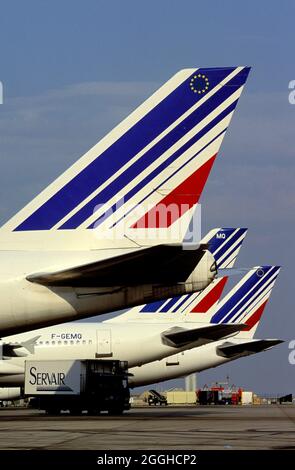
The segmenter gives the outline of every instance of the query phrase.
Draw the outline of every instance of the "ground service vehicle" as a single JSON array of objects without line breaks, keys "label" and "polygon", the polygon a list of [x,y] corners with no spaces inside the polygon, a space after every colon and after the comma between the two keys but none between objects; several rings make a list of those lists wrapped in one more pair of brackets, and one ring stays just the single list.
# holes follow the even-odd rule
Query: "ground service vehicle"
[{"label": "ground service vehicle", "polygon": [[49,414],[58,414],[62,411],[68,411],[72,414],[81,414],[84,410],[91,414],[98,414],[102,411],[106,411],[110,414],[121,414],[129,408],[129,400],[130,396],[128,384],[128,376],[127,363],[122,361],[108,360],[47,360],[43,361],[27,360],[25,366],[25,397],[32,397],[31,406],[44,410]]},{"label": "ground service vehicle", "polygon": [[155,405],[163,406],[161,405],[167,406],[167,401],[166,397],[161,394],[155,390],[149,390],[148,401],[148,405],[150,406]]}]

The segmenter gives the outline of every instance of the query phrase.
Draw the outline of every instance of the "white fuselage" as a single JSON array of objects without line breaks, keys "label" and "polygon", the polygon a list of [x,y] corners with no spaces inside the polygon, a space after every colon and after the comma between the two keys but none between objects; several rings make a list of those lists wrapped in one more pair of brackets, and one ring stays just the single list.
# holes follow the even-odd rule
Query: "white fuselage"
[{"label": "white fuselage", "polygon": [[[211,344],[207,344],[190,350],[186,350],[162,359],[131,368],[129,370],[129,382],[130,388],[135,388],[141,386],[153,384],[159,382],[175,379],[195,373],[224,364],[233,360],[240,358],[238,355],[232,358],[227,358],[223,357],[217,353],[217,347],[225,343],[225,339]],[[5,388],[0,388],[0,399],[6,400],[19,398],[21,394],[21,388],[12,388],[12,386],[17,386],[22,387],[24,384],[24,364],[24,359],[17,359],[19,369],[17,373],[13,373],[0,375],[0,387],[7,387]],[[239,339],[231,339],[231,343],[238,343]],[[9,392],[13,389],[13,393]]]},{"label": "white fuselage", "polygon": [[[131,368],[162,359],[188,349],[201,346],[206,340],[202,339],[177,347],[169,344],[162,336],[164,332],[176,327],[195,330],[199,326],[204,328],[204,323],[187,322],[173,323],[150,323],[137,322],[115,323],[76,323],[53,327],[4,338],[2,342],[2,352],[4,359],[0,361],[0,386],[11,384],[19,385],[23,378],[24,365],[25,359],[44,360],[77,359],[81,360],[85,359],[106,358],[128,361],[129,368]],[[29,352],[25,343],[30,342],[30,338],[36,340],[33,353]],[[10,357],[5,355],[5,350],[8,346],[16,356]]]},{"label": "white fuselage", "polygon": [[109,312],[145,303],[175,295],[179,295],[204,289],[214,279],[216,272],[210,271],[214,259],[208,250],[186,282],[164,287],[160,285],[145,285],[78,288],[68,287],[48,287],[28,281],[26,277],[30,274],[62,270],[77,265],[81,265],[105,259],[122,253],[122,250],[56,251],[0,251],[0,335],[22,332],[49,325]]},{"label": "white fuselage", "polygon": [[[226,342],[226,340],[221,340],[192,349],[183,351],[160,360],[149,363],[139,367],[134,367],[129,370],[130,373],[129,382],[131,388],[155,383],[178,378],[218,366],[240,357],[242,356],[236,356],[232,358],[227,358],[220,355],[217,348]],[[239,340],[234,338],[230,338],[231,343],[237,344]]]},{"label": "white fuselage", "polygon": [[[130,369],[129,383],[131,388],[182,377],[190,374],[221,365],[242,356],[236,356],[232,358],[227,358],[218,354],[218,347],[224,344],[227,340],[222,340],[207,344],[187,350],[180,348],[176,352],[160,346],[159,342],[155,340],[154,330],[147,328],[145,324],[141,324],[138,330],[132,328],[128,337],[128,342],[121,340],[117,334],[128,333],[122,329],[113,329],[112,344],[118,343],[112,358],[129,361]],[[97,356],[99,335],[102,341],[108,340],[107,330],[91,328],[87,326],[87,334],[84,333],[77,322],[76,329],[58,330],[54,332],[42,335],[39,339],[34,354],[0,361],[0,387],[23,386],[24,380],[24,361],[28,359],[53,360],[68,359],[88,359],[100,357],[107,358],[107,354],[103,356]],[[237,344],[244,340],[236,338],[230,338],[232,343]],[[29,338],[28,334],[8,339],[25,339]],[[19,348],[18,353],[29,353]],[[142,331],[146,340],[142,338]],[[140,361],[143,365],[138,365]]]}]

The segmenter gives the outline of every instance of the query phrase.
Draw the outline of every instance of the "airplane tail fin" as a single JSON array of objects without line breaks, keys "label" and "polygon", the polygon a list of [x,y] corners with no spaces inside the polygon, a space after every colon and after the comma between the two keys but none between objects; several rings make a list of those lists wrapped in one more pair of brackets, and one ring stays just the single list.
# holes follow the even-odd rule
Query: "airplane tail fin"
[{"label": "airplane tail fin", "polygon": [[211,318],[211,323],[241,323],[247,326],[245,329],[239,333],[236,337],[243,338],[253,338],[264,310],[273,288],[280,270],[280,266],[260,266],[254,268],[247,273],[241,280],[224,298],[213,310]]},{"label": "airplane tail fin", "polygon": [[[249,67],[183,69],[174,76],[64,173],[3,226],[0,230],[13,234],[13,240],[21,239],[23,243],[38,245],[57,248],[61,244],[72,249],[81,249],[89,245],[90,234],[97,233],[91,247],[113,247],[123,243],[130,246],[137,242],[145,246],[170,241],[181,242],[194,207],[198,202],[238,101],[249,72]],[[185,221],[185,227],[173,232],[173,227],[180,225],[181,220]]]},{"label": "airplane tail fin", "polygon": [[225,269],[232,268],[234,265],[245,237],[247,233],[248,228],[217,228],[210,231],[201,241],[201,243],[208,243],[208,249],[213,255],[218,269]]},{"label": "airplane tail fin", "polygon": [[[133,321],[137,320],[162,321],[167,321],[170,317],[172,321],[186,321],[205,322],[210,323],[212,315],[212,308],[218,303],[228,279],[227,277],[222,277],[215,280],[206,288],[203,291],[158,301],[135,307],[109,321],[124,321],[128,320]],[[247,228],[217,228],[210,231],[201,241],[201,243],[207,243],[209,251],[216,254],[216,262],[218,268],[229,267],[233,267],[247,232]]]}]

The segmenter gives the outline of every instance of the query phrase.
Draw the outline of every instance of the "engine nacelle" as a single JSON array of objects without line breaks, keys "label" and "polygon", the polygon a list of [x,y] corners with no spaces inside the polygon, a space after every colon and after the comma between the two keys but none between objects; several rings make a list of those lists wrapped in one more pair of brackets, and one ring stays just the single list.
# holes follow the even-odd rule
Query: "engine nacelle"
[{"label": "engine nacelle", "polygon": [[10,388],[6,387],[4,388],[0,388],[0,401],[9,401],[16,400],[20,398],[21,398],[21,388],[19,387],[12,387]]}]

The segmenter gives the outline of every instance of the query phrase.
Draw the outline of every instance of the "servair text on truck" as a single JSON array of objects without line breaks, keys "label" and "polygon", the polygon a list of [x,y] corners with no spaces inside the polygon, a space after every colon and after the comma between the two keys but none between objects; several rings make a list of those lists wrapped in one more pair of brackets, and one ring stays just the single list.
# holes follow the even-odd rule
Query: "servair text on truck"
[{"label": "servair text on truck", "polygon": [[110,360],[28,360],[25,364],[25,396],[39,398],[33,401],[34,405],[52,414],[56,414],[63,410],[68,410],[72,413],[78,414],[85,410],[92,414],[96,414],[103,410],[113,414],[121,414],[124,410],[129,409],[129,395],[127,366],[126,362]]}]

